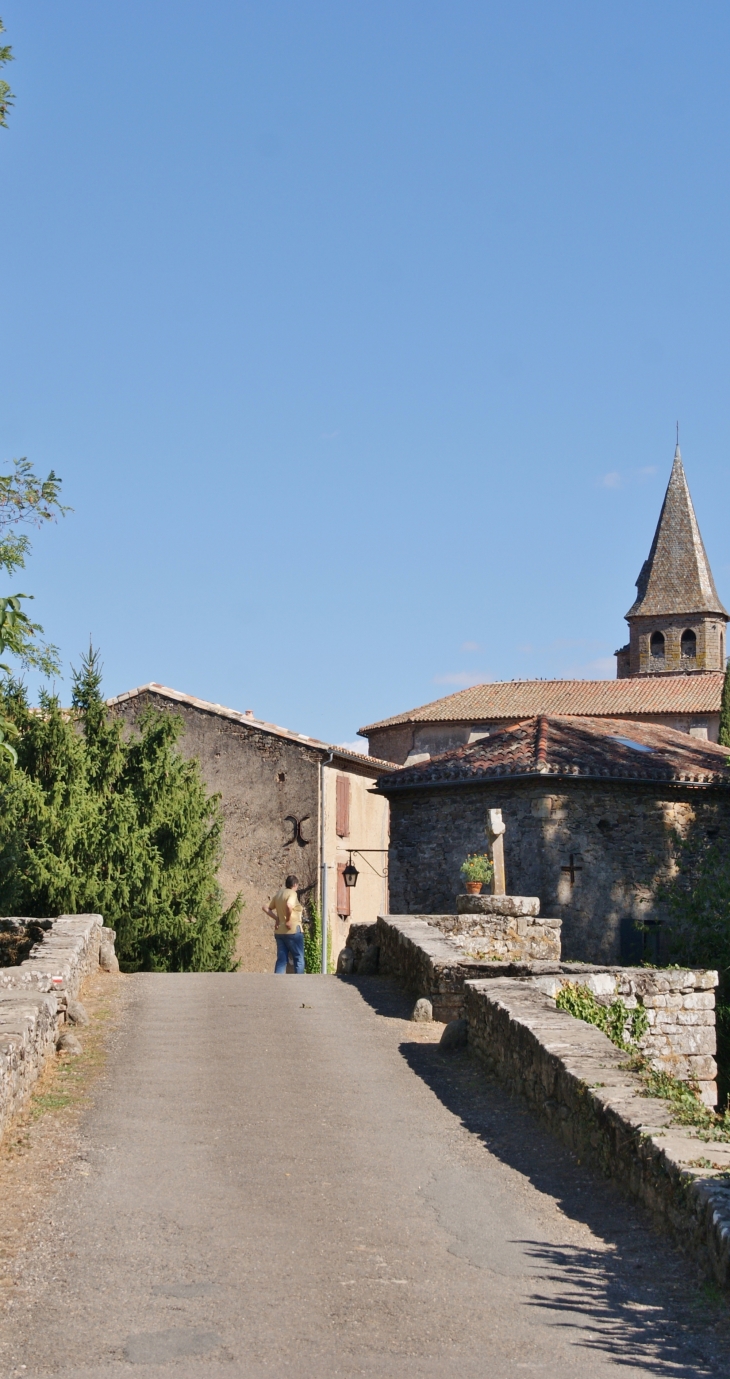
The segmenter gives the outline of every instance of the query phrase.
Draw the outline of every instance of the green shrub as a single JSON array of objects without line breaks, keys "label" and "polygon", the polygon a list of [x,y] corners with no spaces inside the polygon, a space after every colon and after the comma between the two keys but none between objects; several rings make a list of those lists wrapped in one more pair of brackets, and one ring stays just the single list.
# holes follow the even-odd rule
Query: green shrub
[{"label": "green shrub", "polygon": [[608,1005],[600,1003],[594,993],[586,985],[567,982],[561,988],[556,997],[556,1006],[577,1018],[600,1028],[618,1048],[625,1050],[633,1049],[649,1028],[646,1011],[640,1005],[630,1011],[621,999],[617,998]]},{"label": "green shrub", "polygon": [[309,921],[304,930],[304,942],[305,972],[311,974],[320,973],[322,965],[322,933],[320,912],[316,901],[310,899],[309,906]]}]

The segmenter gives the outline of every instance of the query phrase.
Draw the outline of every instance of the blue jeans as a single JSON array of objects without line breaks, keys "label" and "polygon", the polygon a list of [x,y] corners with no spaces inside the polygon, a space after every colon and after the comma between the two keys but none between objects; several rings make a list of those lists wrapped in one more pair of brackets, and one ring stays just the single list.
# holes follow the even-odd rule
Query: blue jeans
[{"label": "blue jeans", "polygon": [[275,974],[285,974],[288,959],[290,956],[294,967],[295,974],[304,974],[305,970],[304,959],[304,933],[300,931],[295,933],[283,935],[275,935],[277,950],[277,956],[275,968]]}]

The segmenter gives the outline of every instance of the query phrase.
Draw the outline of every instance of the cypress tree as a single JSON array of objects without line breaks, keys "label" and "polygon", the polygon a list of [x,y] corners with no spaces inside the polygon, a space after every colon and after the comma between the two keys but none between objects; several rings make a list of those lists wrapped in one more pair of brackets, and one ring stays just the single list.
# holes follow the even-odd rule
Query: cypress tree
[{"label": "cypress tree", "polygon": [[730,657],[726,664],[721,703],[719,734],[718,741],[720,745],[730,747]]},{"label": "cypress tree", "polygon": [[122,723],[110,715],[101,695],[101,669],[97,653],[90,649],[73,681],[73,709],[65,714],[54,697],[43,696],[39,711],[30,711],[23,689],[16,684],[5,686],[2,708],[17,730],[18,767],[0,755],[0,913],[44,915],[98,911],[117,932],[117,950],[123,970],[184,971],[231,970],[240,913],[239,899],[224,910],[217,875],[221,851],[222,815],[218,796],[208,796],[197,762],[184,759],[175,746],[183,727],[179,717],[149,709],[133,736],[125,736]]}]

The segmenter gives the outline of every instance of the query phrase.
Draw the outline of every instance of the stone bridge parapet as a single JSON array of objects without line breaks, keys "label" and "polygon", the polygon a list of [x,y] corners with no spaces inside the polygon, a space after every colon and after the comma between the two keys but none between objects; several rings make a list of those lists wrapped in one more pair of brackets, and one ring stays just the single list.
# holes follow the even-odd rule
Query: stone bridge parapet
[{"label": "stone bridge parapet", "polygon": [[32,1088],[47,1059],[54,1052],[66,1000],[75,998],[83,981],[99,964],[103,932],[107,935],[101,915],[65,916],[55,919],[43,939],[32,948],[28,958],[16,966],[0,968],[0,1138],[11,1119],[27,1104]]}]

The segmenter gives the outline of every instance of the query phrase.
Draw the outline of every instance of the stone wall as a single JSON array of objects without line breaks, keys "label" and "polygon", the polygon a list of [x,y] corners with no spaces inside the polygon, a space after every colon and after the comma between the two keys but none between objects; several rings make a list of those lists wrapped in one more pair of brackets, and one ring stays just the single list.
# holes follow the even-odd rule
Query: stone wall
[{"label": "stone wall", "polygon": [[552,1000],[566,981],[588,986],[599,999],[607,1002],[620,995],[628,1010],[644,1006],[650,1027],[638,1046],[656,1068],[686,1081],[697,1081],[704,1102],[713,1107],[717,1101],[715,1006],[716,972],[663,969],[608,967],[567,962],[528,961],[497,962],[483,959],[461,949],[459,936],[453,937],[447,929],[462,917],[448,916],[379,916],[376,935],[380,950],[380,972],[393,977],[416,997],[426,997],[432,1002],[434,1019],[446,1021],[466,1015],[466,984],[472,979],[515,979]]},{"label": "stone wall", "polygon": [[[542,913],[562,919],[563,954],[571,959],[597,963],[654,960],[651,951],[643,952],[644,932],[635,929],[635,923],[660,922],[666,917],[656,888],[672,874],[674,832],[702,845],[708,837],[730,847],[730,792],[678,787],[669,790],[659,782],[511,781],[505,777],[474,787],[393,791],[391,798],[391,839],[389,861],[390,911],[397,915],[452,912],[461,863],[468,853],[485,851],[487,810],[500,807],[506,827],[504,844],[507,887],[510,892],[539,897]],[[627,943],[638,945],[628,952]]]},{"label": "stone wall", "polygon": [[[466,979],[484,975],[489,966],[485,961],[468,956],[440,931],[436,921],[442,919],[447,922],[455,918],[451,915],[432,916],[379,916],[377,923],[377,940],[379,947],[379,972],[391,976],[416,997],[426,997],[432,1002],[434,1019],[446,1022],[463,1014],[465,1001],[464,986]],[[492,964],[503,972],[505,964]]]},{"label": "stone wall", "polygon": [[467,981],[465,999],[469,1044],[489,1069],[512,1093],[524,1096],[543,1121],[584,1161],[591,1162],[618,1181],[622,1189],[642,1201],[685,1247],[701,1257],[724,1288],[730,1286],[730,1186],[724,1174],[730,1174],[730,1145],[703,1143],[692,1129],[673,1125],[667,1102],[646,1097],[639,1077],[626,1070],[626,1058],[599,1030],[557,1009],[549,996],[533,984],[504,978]]},{"label": "stone wall", "polygon": [[492,961],[561,960],[561,920],[539,917],[539,899],[533,897],[476,895],[457,895],[457,915],[427,916],[427,922],[450,938],[465,955]]},{"label": "stone wall", "polygon": [[[223,857],[218,876],[227,905],[240,893],[244,902],[236,954],[244,971],[273,971],[276,953],[271,920],[262,913],[262,906],[281,885],[287,873],[296,873],[303,886],[317,886],[319,867],[319,755],[305,744],[241,722],[239,716],[229,717],[157,693],[146,692],[118,699],[112,710],[134,727],[142,714],[151,707],[182,718],[185,728],[178,745],[185,756],[197,758],[207,789],[220,794],[223,816]],[[287,816],[304,822],[293,844],[289,843],[294,830]]]},{"label": "stone wall", "polygon": [[[150,706],[181,718],[184,728],[178,744],[183,755],[198,760],[207,789],[220,795],[223,818],[222,859],[218,876],[227,905],[240,893],[243,904],[236,954],[244,971],[273,972],[276,952],[272,921],[261,909],[282,884],[287,874],[297,874],[303,898],[320,895],[321,863],[320,763],[329,757],[329,749],[309,738],[247,719],[246,715],[166,690],[142,689],[117,697],[110,710],[134,728]],[[388,802],[371,791],[380,769],[365,757],[341,757],[335,749],[334,759],[325,768],[325,859],[329,865],[329,933],[333,961],[345,941],[347,922],[338,918],[337,863],[346,864],[351,850],[388,848]],[[365,862],[354,856],[362,877],[348,900],[351,922],[373,922],[384,903],[383,858],[365,853]],[[336,775],[347,775],[351,785],[350,834],[343,838],[336,835]]]},{"label": "stone wall", "polygon": [[47,1059],[54,1051],[66,999],[75,997],[83,980],[99,963],[103,921],[100,915],[60,916],[24,962],[17,966],[0,969],[0,1138],[11,1119],[26,1105],[33,1086]]},{"label": "stone wall", "polygon": [[607,1003],[619,996],[628,1010],[643,1006],[648,1020],[648,1029],[637,1045],[656,1068],[682,1080],[697,1083],[704,1101],[710,1106],[715,1106],[717,1099],[715,992],[718,982],[718,972],[681,969],[618,969],[584,971],[567,978],[564,972],[554,975],[538,975],[522,979],[554,998],[567,980],[578,982],[592,990],[599,1000]]}]

